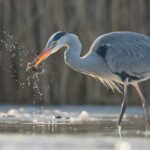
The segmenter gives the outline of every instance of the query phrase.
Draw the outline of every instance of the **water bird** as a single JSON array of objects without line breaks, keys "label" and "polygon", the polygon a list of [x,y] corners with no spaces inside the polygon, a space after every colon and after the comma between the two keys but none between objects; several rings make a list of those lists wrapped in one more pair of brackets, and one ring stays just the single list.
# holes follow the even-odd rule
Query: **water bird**
[{"label": "water bird", "polygon": [[120,31],[107,33],[99,36],[93,43],[88,52],[84,56],[80,57],[81,51],[81,47],[82,49],[81,43],[77,35],[69,32],[64,32],[60,31],[53,34],[49,39],[44,49],[38,57],[34,59],[34,61],[28,65],[28,69],[36,70],[37,66],[49,56],[64,47],[66,48],[64,55],[64,57],[66,64],[76,71],[89,75],[100,80],[104,84],[108,86],[113,90],[120,90],[118,84],[123,86],[124,90],[123,91],[123,101],[121,106],[121,110],[119,118],[117,125],[121,127],[121,122],[124,114],[126,110],[128,101],[127,95],[127,91],[128,85],[134,86],[141,99],[144,110],[146,115],[147,123],[150,124],[148,104],[142,93],[140,88],[139,83],[146,80],[150,78],[150,37],[146,35],[139,33],[127,31]]}]

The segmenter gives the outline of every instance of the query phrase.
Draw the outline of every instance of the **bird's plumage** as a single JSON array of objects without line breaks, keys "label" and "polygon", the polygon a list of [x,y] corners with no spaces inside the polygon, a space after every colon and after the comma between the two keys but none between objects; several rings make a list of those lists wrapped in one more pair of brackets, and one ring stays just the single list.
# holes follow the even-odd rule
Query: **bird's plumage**
[{"label": "bird's plumage", "polygon": [[99,47],[103,46],[104,47],[105,45],[105,51],[107,48],[107,51],[105,55],[105,61],[107,65],[107,66],[110,70],[112,72],[120,77],[121,74],[125,76],[126,73],[127,77],[130,76],[135,81],[139,79],[140,80],[145,79],[150,77],[150,37],[149,37],[145,35],[133,32],[113,32],[111,33],[105,34],[97,38],[93,44],[90,50],[90,52],[96,51]]},{"label": "bird's plumage", "polygon": [[145,35],[133,32],[123,32],[113,32],[101,35],[94,42],[91,47],[89,51],[86,55],[82,57],[80,56],[82,47],[80,41],[76,35],[72,33],[62,32],[57,32],[51,36],[47,43],[45,51],[41,53],[33,63],[31,63],[31,66],[36,66],[53,53],[57,52],[60,48],[65,46],[66,50],[64,55],[65,61],[72,69],[99,79],[103,83],[109,86],[112,90],[116,89],[120,91],[116,83],[120,83],[124,85],[124,95],[123,102],[121,106],[121,111],[118,122],[119,127],[122,119],[126,109],[128,100],[127,99],[127,87],[130,83],[135,87],[141,99],[145,112],[147,119],[149,125],[150,123],[148,105],[137,83],[150,78],[150,37]]}]

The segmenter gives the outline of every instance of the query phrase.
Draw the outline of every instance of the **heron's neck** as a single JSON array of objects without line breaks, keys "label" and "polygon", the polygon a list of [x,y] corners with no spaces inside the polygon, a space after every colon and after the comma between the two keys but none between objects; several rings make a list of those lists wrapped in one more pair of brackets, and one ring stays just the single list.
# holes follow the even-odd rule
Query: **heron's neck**
[{"label": "heron's neck", "polygon": [[82,47],[80,42],[78,38],[72,38],[71,40],[67,41],[67,49],[65,53],[65,60],[68,65],[73,69],[77,71],[86,72],[86,64],[88,64],[84,61],[87,61],[81,57],[80,58],[81,51],[81,47]]}]

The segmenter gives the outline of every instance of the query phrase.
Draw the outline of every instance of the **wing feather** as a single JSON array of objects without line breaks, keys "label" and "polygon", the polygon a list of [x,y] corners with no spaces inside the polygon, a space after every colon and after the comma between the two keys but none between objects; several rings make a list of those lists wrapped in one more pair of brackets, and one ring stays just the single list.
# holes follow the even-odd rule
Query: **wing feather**
[{"label": "wing feather", "polygon": [[118,38],[117,40],[109,41],[108,42],[109,46],[107,52],[106,59],[108,66],[112,71],[113,72],[121,73],[123,71],[127,72],[129,75],[136,76],[142,78],[148,75],[146,74],[149,74],[150,76],[150,38],[147,36],[143,36],[145,35],[134,33],[136,34],[128,34],[124,36],[123,35]]}]

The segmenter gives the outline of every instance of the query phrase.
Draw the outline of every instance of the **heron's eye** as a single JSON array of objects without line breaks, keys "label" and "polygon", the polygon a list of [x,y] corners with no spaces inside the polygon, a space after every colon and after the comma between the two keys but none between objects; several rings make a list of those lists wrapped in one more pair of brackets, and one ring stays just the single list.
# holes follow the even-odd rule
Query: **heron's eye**
[{"label": "heron's eye", "polygon": [[51,48],[55,47],[57,43],[57,41],[53,41],[52,46],[51,44]]}]

